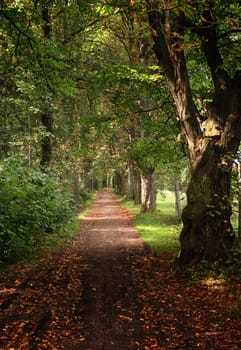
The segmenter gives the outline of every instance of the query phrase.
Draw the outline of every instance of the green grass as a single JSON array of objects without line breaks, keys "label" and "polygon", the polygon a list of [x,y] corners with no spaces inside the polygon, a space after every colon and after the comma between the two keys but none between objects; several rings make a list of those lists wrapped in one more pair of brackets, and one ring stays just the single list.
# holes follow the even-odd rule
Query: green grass
[{"label": "green grass", "polygon": [[159,194],[157,197],[157,211],[152,213],[140,213],[140,206],[138,205],[135,206],[132,202],[121,200],[121,205],[131,212],[137,215],[135,220],[135,224],[138,231],[142,239],[147,243],[151,250],[157,253],[168,252],[176,255],[180,248],[179,237],[181,229],[181,225],[178,220],[175,213],[175,201],[174,194],[171,192],[167,191],[161,195]]}]

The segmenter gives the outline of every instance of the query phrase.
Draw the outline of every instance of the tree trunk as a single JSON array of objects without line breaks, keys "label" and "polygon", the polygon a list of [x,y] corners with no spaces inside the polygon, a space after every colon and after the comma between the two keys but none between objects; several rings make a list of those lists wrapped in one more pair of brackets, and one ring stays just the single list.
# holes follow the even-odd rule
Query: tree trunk
[{"label": "tree trunk", "polygon": [[119,171],[115,171],[114,177],[113,180],[113,185],[117,194],[121,194],[122,180],[120,174],[120,172]]},{"label": "tree trunk", "polygon": [[137,205],[141,204],[141,182],[140,173],[136,170],[134,174],[134,204]]},{"label": "tree trunk", "polygon": [[182,212],[180,196],[180,184],[178,179],[176,179],[175,182],[175,204],[176,216],[177,216],[179,220],[181,220],[181,216]]},{"label": "tree trunk", "polygon": [[187,204],[182,213],[183,227],[180,238],[181,244],[181,250],[179,258],[179,263],[184,264],[191,263],[195,263],[202,259],[213,260],[226,259],[233,244],[234,240],[234,234],[230,219],[232,212],[229,200],[230,190],[231,168],[230,162],[222,167],[222,156],[219,149],[214,145],[210,145],[204,152],[200,161],[193,171],[187,192]]},{"label": "tree trunk", "polygon": [[117,191],[117,193],[123,196],[127,194],[127,175],[125,170],[121,171],[116,171],[114,179],[114,186]]},{"label": "tree trunk", "polygon": [[156,210],[156,192],[154,180],[154,169],[149,167],[150,168],[142,169],[140,170],[141,178],[141,212],[154,211]]},{"label": "tree trunk", "polygon": [[121,177],[121,195],[123,195],[123,196],[127,194],[127,187],[128,179],[126,171],[123,171],[120,173]]},{"label": "tree trunk", "polygon": [[230,254],[235,238],[231,222],[232,209],[230,201],[231,176],[233,160],[240,144],[241,129],[240,122],[241,116],[240,101],[241,97],[240,95],[241,81],[240,77],[236,76],[227,83],[226,89],[219,93],[207,107],[208,117],[203,125],[205,128],[202,136],[196,144],[196,148],[190,157],[191,163],[191,179],[187,193],[187,206],[183,212],[183,229],[181,233],[181,253],[179,259],[181,263],[191,263],[199,260],[203,258],[210,260],[226,260]]},{"label": "tree trunk", "polygon": [[132,200],[134,199],[134,171],[133,166],[134,166],[132,161],[130,160],[128,163],[128,168],[127,183],[127,187],[126,191],[127,199]]},{"label": "tree trunk", "polygon": [[241,248],[241,165],[239,161],[238,163],[238,246],[240,250]]},{"label": "tree trunk", "polygon": [[[185,58],[184,47],[185,14],[180,11],[171,16],[168,9],[164,14],[165,18],[163,22],[163,14],[150,6],[149,21],[152,32],[155,52],[160,65],[164,70],[173,97],[176,104],[180,126],[188,145],[191,169],[191,178],[187,193],[187,204],[182,213],[183,227],[180,238],[181,242],[181,249],[178,262],[185,265],[195,263],[203,258],[211,260],[225,260],[230,255],[233,244],[235,238],[230,220],[232,212],[230,201],[231,172],[233,159],[239,147],[241,135],[241,75],[238,71],[232,79],[222,67],[222,58],[219,51],[218,40],[216,33],[216,25],[209,25],[217,23],[213,18],[211,9],[205,7],[201,18],[203,25],[194,29],[201,39],[205,56],[212,75],[215,90],[212,103],[208,104],[206,122],[202,122],[192,96]],[[174,37],[172,31],[178,33]]]}]

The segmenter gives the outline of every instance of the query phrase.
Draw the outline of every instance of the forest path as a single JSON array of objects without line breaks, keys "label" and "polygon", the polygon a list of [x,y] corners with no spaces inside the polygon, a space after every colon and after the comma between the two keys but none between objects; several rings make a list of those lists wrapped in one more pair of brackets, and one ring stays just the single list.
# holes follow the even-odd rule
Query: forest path
[{"label": "forest path", "polygon": [[169,350],[174,349],[179,350],[200,349],[204,350],[241,349],[241,280],[230,282],[219,280],[190,280],[190,273],[180,276],[172,272],[172,257],[168,254],[155,255],[146,249],[133,226],[131,218],[120,206],[109,190],[99,192],[92,207],[83,221],[80,229],[71,243],[54,253],[49,253],[32,266],[17,266],[7,275],[0,275],[0,350],[37,350],[41,349],[58,350]]},{"label": "forest path", "polygon": [[1,328],[3,332],[1,336],[0,349],[64,349],[68,350],[81,349],[102,350],[115,349],[130,349],[135,347],[135,339],[140,339],[141,335],[140,316],[138,312],[137,298],[132,279],[132,266],[130,262],[134,255],[143,254],[144,245],[131,222],[128,214],[123,211],[109,189],[99,192],[92,207],[83,221],[80,229],[74,240],[62,250],[43,259],[35,267],[28,267],[20,272],[19,276],[15,274],[3,283],[1,290],[2,303]]}]

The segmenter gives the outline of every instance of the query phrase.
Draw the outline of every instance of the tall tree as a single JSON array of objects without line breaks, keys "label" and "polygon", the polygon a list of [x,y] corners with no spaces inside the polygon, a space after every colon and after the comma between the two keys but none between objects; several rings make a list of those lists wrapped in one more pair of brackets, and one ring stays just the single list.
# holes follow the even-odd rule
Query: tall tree
[{"label": "tall tree", "polygon": [[[147,0],[147,7],[148,16],[154,44],[154,50],[159,63],[162,67],[177,107],[179,123],[188,146],[191,166],[191,178],[187,192],[187,205],[183,212],[183,229],[181,233],[181,249],[179,257],[179,264],[194,263],[203,258],[214,260],[227,258],[233,245],[234,239],[234,234],[230,219],[232,212],[230,201],[230,186],[232,163],[239,146],[241,135],[241,76],[240,71],[241,61],[235,50],[240,50],[241,30],[240,25],[241,6],[235,1],[231,1],[227,4],[221,1],[169,1]],[[199,54],[206,58],[207,66],[213,86],[212,98],[206,106],[205,123],[195,100],[191,87],[186,54],[188,43],[198,47]],[[193,41],[188,41],[190,34]]]}]

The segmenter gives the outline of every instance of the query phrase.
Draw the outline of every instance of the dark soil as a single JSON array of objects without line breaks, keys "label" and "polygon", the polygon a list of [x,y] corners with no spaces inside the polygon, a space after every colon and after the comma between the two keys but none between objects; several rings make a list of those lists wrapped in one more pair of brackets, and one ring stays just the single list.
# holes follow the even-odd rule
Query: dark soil
[{"label": "dark soil", "polygon": [[48,253],[33,266],[18,266],[7,275],[0,275],[0,300],[1,304],[0,327],[0,350],[35,350],[39,349],[96,350],[155,349],[160,350],[177,349],[201,349],[205,350],[234,349],[241,349],[241,285],[238,278],[234,281],[229,281],[212,279],[194,280],[187,274],[178,275],[172,271],[172,256],[165,254],[157,256],[150,252],[139,237],[133,225],[131,216],[121,209],[109,190],[103,190],[98,195],[91,210],[83,221],[80,229],[72,243],[53,253]]}]

